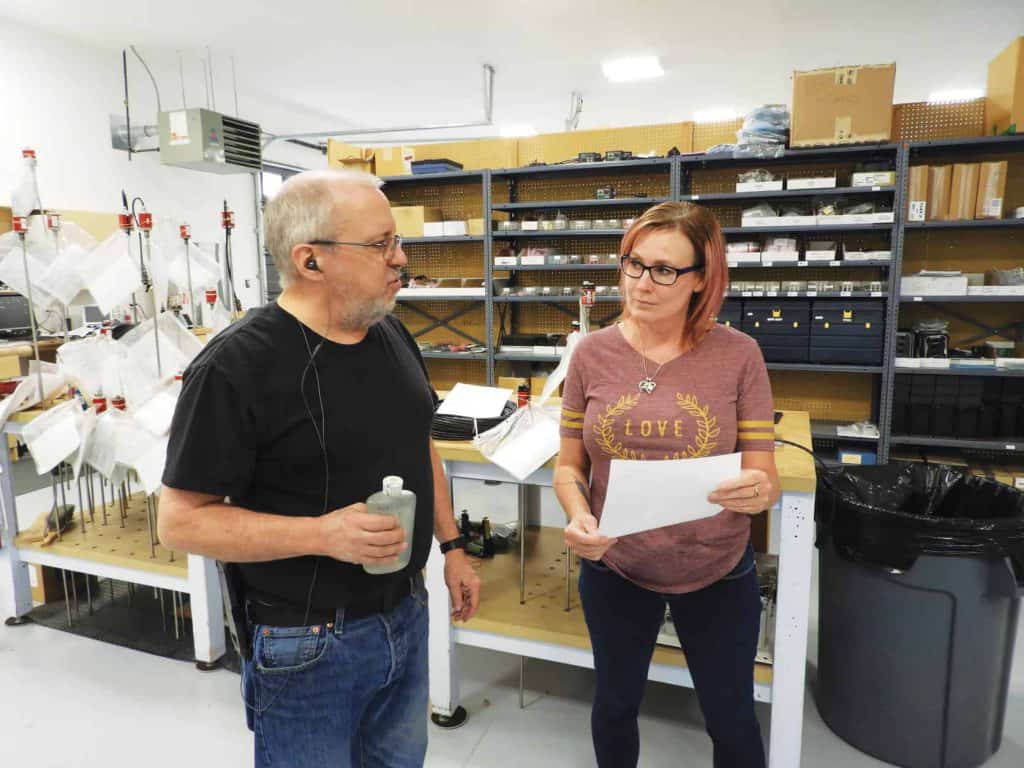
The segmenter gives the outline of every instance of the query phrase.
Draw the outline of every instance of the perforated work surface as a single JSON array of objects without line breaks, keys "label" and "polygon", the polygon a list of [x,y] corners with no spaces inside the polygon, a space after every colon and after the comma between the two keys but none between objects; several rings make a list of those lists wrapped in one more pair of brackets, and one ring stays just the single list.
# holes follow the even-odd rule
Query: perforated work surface
[{"label": "perforated work surface", "polygon": [[892,131],[894,141],[932,140],[937,139],[976,137],[985,135],[984,115],[985,107],[985,98],[980,98],[971,101],[946,104],[929,104],[925,102],[915,102],[894,105]]}]

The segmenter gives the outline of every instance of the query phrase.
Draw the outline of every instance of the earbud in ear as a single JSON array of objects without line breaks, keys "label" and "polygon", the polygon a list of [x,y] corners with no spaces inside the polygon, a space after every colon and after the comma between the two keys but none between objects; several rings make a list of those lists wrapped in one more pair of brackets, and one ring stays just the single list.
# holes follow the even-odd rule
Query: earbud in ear
[{"label": "earbud in ear", "polygon": [[312,271],[319,271],[317,262],[315,258],[310,257],[305,264],[305,269]]}]

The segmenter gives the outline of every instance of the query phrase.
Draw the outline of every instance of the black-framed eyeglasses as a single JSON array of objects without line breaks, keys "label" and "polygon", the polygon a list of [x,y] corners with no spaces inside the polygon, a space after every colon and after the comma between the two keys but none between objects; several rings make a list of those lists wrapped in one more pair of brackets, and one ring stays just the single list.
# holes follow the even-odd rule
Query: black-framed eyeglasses
[{"label": "black-framed eyeglasses", "polygon": [[630,254],[625,254],[621,260],[621,267],[624,274],[628,277],[635,279],[641,279],[645,272],[650,272],[651,279],[659,285],[668,286],[674,285],[681,276],[702,269],[704,265],[695,265],[683,268],[675,268],[668,265],[646,265]]},{"label": "black-framed eyeglasses", "polygon": [[403,238],[398,233],[383,240],[376,242],[363,242],[341,241],[321,239],[309,241],[308,245],[331,246],[351,246],[358,247],[375,248],[379,250],[384,260],[390,259],[397,251],[401,246]]}]

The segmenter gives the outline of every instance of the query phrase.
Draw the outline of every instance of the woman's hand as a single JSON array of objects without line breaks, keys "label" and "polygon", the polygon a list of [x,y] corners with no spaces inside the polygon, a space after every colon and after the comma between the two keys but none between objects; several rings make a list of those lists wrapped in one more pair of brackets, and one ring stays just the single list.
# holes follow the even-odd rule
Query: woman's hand
[{"label": "woman's hand", "polygon": [[580,556],[586,559],[596,561],[600,560],[611,546],[616,543],[617,539],[606,537],[598,532],[598,522],[594,516],[589,514],[582,514],[574,517],[565,529],[565,540],[568,546]]},{"label": "woman's hand", "polygon": [[738,477],[722,482],[708,497],[709,502],[719,504],[732,511],[749,515],[755,515],[774,505],[777,494],[766,472],[759,469],[743,469]]}]

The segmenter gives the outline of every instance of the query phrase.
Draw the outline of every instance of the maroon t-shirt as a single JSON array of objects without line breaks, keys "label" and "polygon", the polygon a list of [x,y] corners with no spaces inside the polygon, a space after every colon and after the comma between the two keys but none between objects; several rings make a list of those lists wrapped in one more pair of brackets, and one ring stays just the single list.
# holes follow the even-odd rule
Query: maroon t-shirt
[{"label": "maroon t-shirt", "polygon": [[[753,339],[737,330],[716,324],[694,348],[661,366],[648,359],[647,371],[656,375],[656,389],[650,394],[639,391],[638,385],[645,375],[641,354],[629,344],[617,324],[585,336],[575,349],[564,386],[560,433],[563,438],[582,439],[591,463],[591,511],[600,520],[607,489],[611,459],[651,460],[696,458],[742,451],[774,451],[773,403],[768,374],[759,348]],[[683,593],[698,590],[722,578],[736,565],[749,539],[750,518],[726,509],[716,516],[622,537],[608,551],[602,561],[629,580],[645,588],[664,593]]]}]

